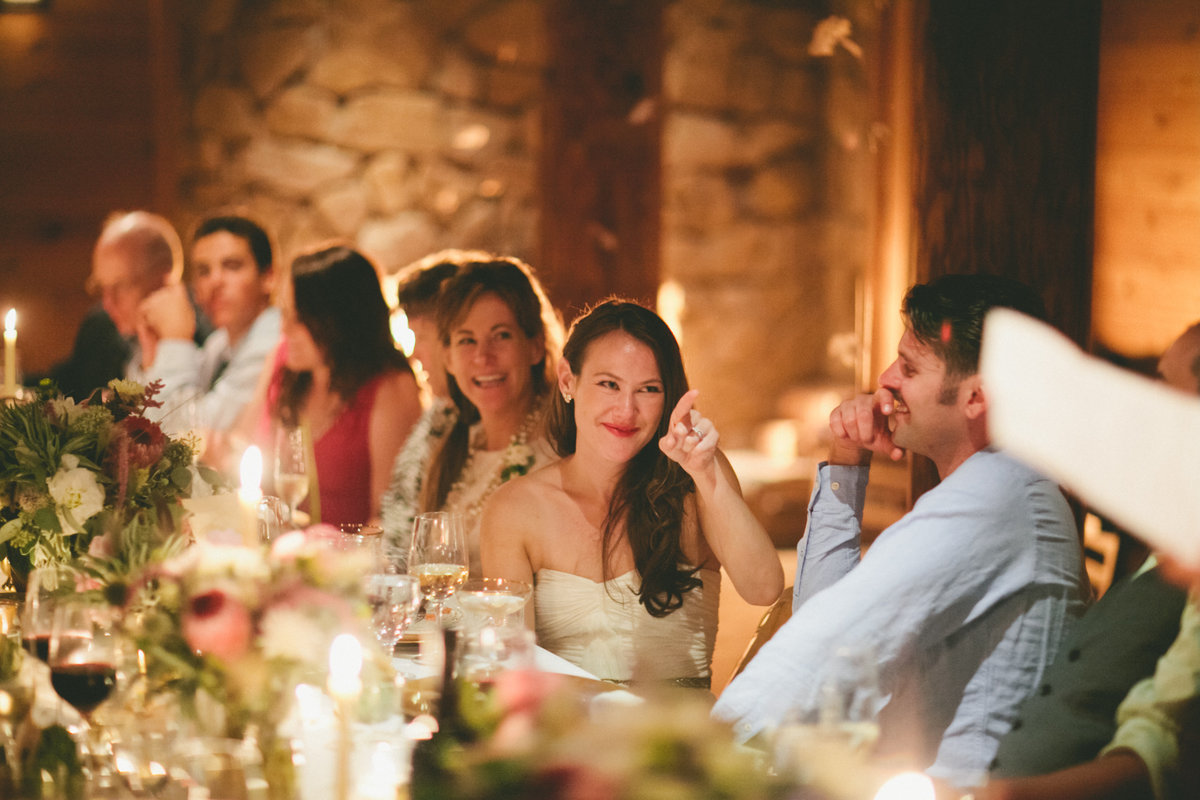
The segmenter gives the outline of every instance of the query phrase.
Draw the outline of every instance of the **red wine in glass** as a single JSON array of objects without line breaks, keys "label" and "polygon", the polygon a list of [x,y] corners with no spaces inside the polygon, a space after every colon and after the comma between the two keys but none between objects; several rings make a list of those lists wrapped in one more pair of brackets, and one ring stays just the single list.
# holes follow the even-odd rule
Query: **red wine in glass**
[{"label": "red wine in glass", "polygon": [[44,663],[48,663],[49,658],[50,634],[36,634],[23,639],[24,648],[28,652],[33,655]]},{"label": "red wine in glass", "polygon": [[109,697],[115,685],[115,670],[114,665],[93,663],[54,665],[51,670],[51,683],[56,692],[82,714],[87,716]]}]

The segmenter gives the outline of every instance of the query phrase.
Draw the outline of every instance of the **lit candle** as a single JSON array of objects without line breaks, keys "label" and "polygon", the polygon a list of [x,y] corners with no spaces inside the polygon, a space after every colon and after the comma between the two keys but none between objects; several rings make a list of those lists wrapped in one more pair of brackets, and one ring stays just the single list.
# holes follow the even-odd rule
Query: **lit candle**
[{"label": "lit candle", "polygon": [[330,671],[327,685],[330,694],[337,703],[339,732],[337,753],[336,800],[349,800],[350,764],[352,748],[351,716],[362,687],[360,676],[363,664],[362,644],[352,634],[341,634],[334,639],[329,654]]},{"label": "lit candle", "polygon": [[16,343],[17,339],[16,322],[16,310],[11,307],[5,316],[5,328],[4,333],[5,351],[4,374],[4,396],[9,397],[16,397]]},{"label": "lit candle", "polygon": [[240,464],[240,475],[241,483],[238,495],[240,514],[240,530],[244,543],[248,546],[257,546],[259,542],[258,519],[258,507],[263,495],[260,488],[263,465],[262,454],[258,447],[252,445],[246,449]]}]

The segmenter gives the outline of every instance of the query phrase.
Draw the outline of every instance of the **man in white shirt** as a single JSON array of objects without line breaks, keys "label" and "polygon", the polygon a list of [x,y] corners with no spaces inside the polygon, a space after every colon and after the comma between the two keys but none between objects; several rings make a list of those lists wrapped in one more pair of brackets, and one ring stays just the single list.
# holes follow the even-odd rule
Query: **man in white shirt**
[{"label": "man in white shirt", "polygon": [[[1072,623],[1082,613],[1087,595],[1078,536],[1070,510],[1056,485],[988,445],[986,393],[977,372],[982,322],[988,309],[1001,305],[1039,316],[1041,303],[1028,287],[992,275],[949,275],[910,289],[903,307],[906,325],[897,360],[881,375],[879,391],[843,402],[830,416],[832,439],[828,463],[821,464],[809,509],[808,531],[800,543],[793,615],[721,695],[713,714],[732,723],[743,741],[789,720],[811,721],[823,713],[823,688],[831,684],[839,650],[869,654],[877,666],[881,696],[876,704],[880,754],[905,757],[912,765],[957,786],[977,785],[1014,719],[1019,702],[1034,689]],[[882,533],[860,560],[861,521],[870,460],[875,452],[897,460],[909,450],[931,458],[942,482],[922,496],[909,513]]]},{"label": "man in white shirt", "polygon": [[153,360],[133,366],[130,377],[144,381],[163,381],[161,419],[170,424],[172,414],[192,417],[168,426],[179,428],[193,426],[211,434],[228,431],[252,397],[263,365],[278,344],[281,326],[279,311],[270,305],[275,276],[270,238],[258,224],[240,215],[220,215],[204,219],[194,233],[191,251],[192,286],[196,300],[216,329],[199,347],[192,341],[196,320],[184,286],[171,284],[147,297],[139,307],[140,325],[154,341]]}]

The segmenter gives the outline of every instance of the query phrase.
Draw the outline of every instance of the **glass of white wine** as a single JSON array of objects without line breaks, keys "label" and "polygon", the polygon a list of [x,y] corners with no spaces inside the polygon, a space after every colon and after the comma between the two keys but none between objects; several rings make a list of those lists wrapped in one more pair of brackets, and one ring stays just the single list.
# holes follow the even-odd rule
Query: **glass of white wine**
[{"label": "glass of white wine", "polygon": [[469,561],[462,515],[448,512],[428,512],[416,516],[409,559],[409,572],[416,577],[427,603],[426,614],[428,619],[444,624],[452,621],[444,607],[445,603],[467,579],[469,571]]},{"label": "glass of white wine", "polygon": [[524,626],[524,609],[532,593],[532,587],[529,583],[501,578],[478,578],[466,581],[457,592],[457,601],[464,613],[464,628],[469,631],[489,627]]},{"label": "glass of white wine", "polygon": [[286,503],[288,510],[288,523],[295,524],[295,513],[299,505],[307,496],[309,489],[309,479],[307,467],[307,443],[304,427],[281,427],[276,435],[273,479],[274,483],[274,493]]}]

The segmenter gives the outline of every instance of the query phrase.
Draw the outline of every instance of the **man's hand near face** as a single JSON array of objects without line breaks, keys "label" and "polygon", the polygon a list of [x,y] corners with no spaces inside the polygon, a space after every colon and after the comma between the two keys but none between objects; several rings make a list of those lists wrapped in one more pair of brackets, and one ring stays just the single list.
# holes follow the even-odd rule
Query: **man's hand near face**
[{"label": "man's hand near face", "polygon": [[873,453],[881,453],[894,460],[899,460],[906,452],[893,442],[889,419],[895,408],[895,400],[890,390],[881,388],[871,395],[863,394],[842,402],[830,415],[830,425],[832,439],[828,461],[832,464],[845,465],[869,465]]},{"label": "man's hand near face", "polygon": [[167,339],[191,340],[195,334],[196,324],[195,312],[186,287],[180,282],[166,286],[151,293],[139,304],[137,333],[142,352],[143,368],[154,363],[158,342]]}]

